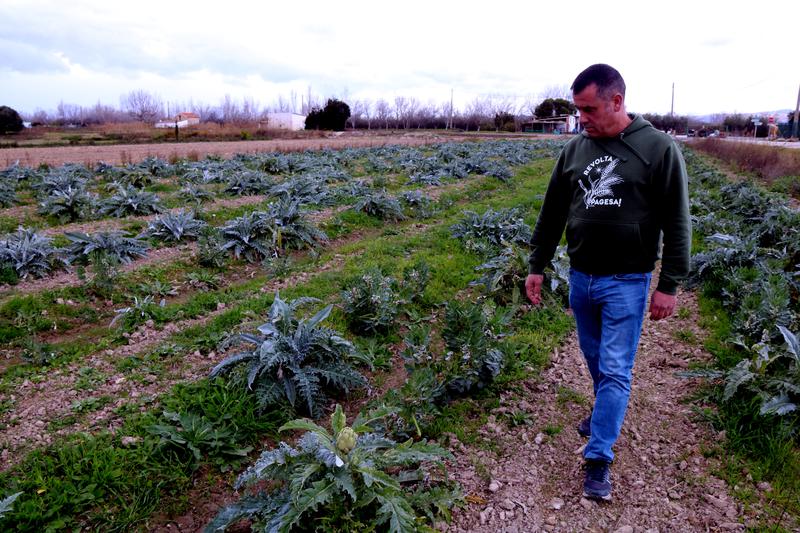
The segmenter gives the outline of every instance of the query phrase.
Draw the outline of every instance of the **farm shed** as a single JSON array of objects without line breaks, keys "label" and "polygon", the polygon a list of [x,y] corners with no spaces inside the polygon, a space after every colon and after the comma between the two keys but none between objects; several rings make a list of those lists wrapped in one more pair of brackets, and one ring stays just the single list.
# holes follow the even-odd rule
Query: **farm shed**
[{"label": "farm shed", "polygon": [[527,121],[522,124],[522,129],[524,132],[547,133],[570,133],[576,131],[578,124],[578,115],[558,115],[543,119],[534,119]]},{"label": "farm shed", "polygon": [[200,117],[198,114],[191,112],[181,112],[176,117],[178,121],[187,121],[188,125],[200,124]]},{"label": "farm shed", "polygon": [[191,112],[182,112],[170,119],[161,120],[155,124],[155,128],[173,128],[177,125],[178,128],[183,128],[192,125],[200,124],[200,118],[198,114]]},{"label": "farm shed", "polygon": [[285,129],[294,131],[303,130],[305,126],[306,115],[289,112],[267,113],[267,124],[268,128],[281,129]]}]

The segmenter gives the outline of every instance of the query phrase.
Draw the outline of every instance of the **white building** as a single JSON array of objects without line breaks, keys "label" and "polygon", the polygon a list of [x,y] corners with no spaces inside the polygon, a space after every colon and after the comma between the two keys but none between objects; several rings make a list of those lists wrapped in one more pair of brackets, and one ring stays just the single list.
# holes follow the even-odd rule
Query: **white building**
[{"label": "white building", "polygon": [[289,112],[267,113],[267,127],[274,129],[285,129],[293,131],[304,130],[306,117],[305,115]]},{"label": "white building", "polygon": [[175,128],[173,127],[183,128],[192,125],[200,124],[200,117],[196,113],[190,112],[183,112],[176,115],[174,118],[160,121],[155,124],[155,128]]}]

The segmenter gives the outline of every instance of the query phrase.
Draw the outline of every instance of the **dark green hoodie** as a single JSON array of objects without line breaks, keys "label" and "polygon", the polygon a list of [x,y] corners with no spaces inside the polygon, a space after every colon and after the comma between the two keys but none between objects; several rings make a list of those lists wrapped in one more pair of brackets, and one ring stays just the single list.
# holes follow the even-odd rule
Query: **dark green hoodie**
[{"label": "dark green hoodie", "polygon": [[688,275],[691,234],[688,199],[688,179],[680,150],[670,136],[655,129],[650,123],[636,115],[632,122],[618,136],[607,138],[592,138],[584,133],[573,138],[566,144],[558,158],[531,240],[530,272],[540,274],[551,260],[565,227],[571,267],[588,274],[604,275],[648,272],[652,271],[659,256],[659,243],[663,231],[663,255],[658,290],[667,294],[675,294],[679,282]]}]

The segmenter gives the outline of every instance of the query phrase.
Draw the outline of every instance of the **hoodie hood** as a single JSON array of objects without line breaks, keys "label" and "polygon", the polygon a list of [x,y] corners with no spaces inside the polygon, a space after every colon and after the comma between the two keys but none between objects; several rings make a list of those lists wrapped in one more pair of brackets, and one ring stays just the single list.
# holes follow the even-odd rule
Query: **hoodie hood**
[{"label": "hoodie hood", "polygon": [[589,136],[585,130],[581,135],[587,139],[595,143],[608,153],[624,162],[628,162],[628,157],[620,150],[615,151],[614,147],[618,144],[622,145],[626,151],[638,158],[648,168],[651,164],[650,160],[637,149],[635,145],[639,142],[636,138],[632,139],[632,137],[641,136],[640,132],[646,132],[648,128],[653,128],[652,124],[639,115],[633,115],[632,122],[621,132],[617,136],[604,138],[597,138]]}]

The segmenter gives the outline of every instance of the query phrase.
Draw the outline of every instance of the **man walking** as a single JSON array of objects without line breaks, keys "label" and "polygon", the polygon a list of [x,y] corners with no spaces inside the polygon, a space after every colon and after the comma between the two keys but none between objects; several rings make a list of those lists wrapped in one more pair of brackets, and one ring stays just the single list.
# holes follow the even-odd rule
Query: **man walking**
[{"label": "man walking", "polygon": [[585,468],[584,497],[606,500],[611,499],[610,465],[614,457],[612,448],[620,433],[630,393],[631,373],[639,340],[653,270],[663,242],[661,269],[658,284],[650,300],[650,319],[659,320],[674,313],[678,283],[688,274],[691,233],[689,214],[687,176],[682,155],[671,137],[661,132],[639,116],[629,116],[625,109],[625,83],[619,72],[608,65],[596,63],[579,74],[571,87],[584,132],[567,142],[556,163],[532,237],[526,292],[533,305],[540,305],[544,270],[551,260],[565,228],[570,260],[570,304],[576,321],[579,343],[593,381],[595,401],[591,415],[579,425],[579,433],[590,438],[584,450]]}]

